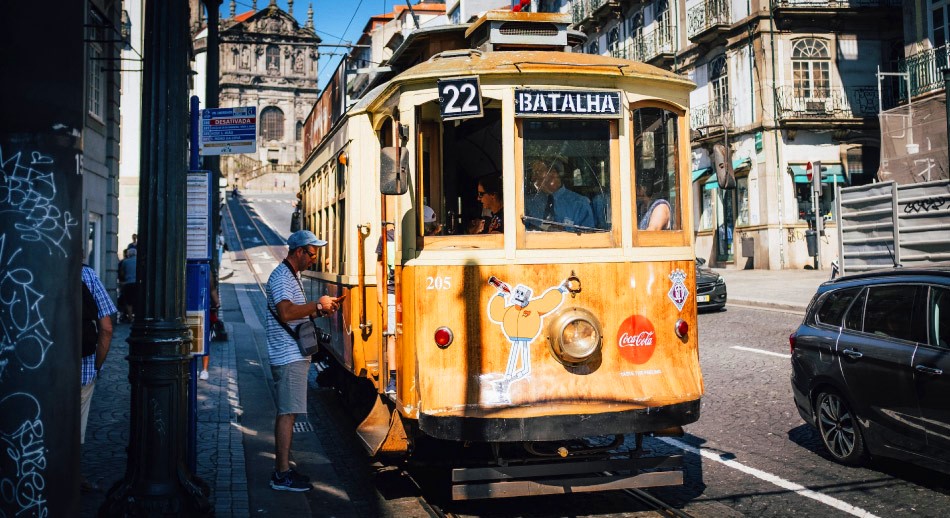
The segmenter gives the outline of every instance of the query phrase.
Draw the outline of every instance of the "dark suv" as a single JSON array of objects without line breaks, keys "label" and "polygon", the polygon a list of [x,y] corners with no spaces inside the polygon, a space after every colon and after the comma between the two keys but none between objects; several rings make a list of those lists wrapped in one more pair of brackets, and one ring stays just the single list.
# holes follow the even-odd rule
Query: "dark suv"
[{"label": "dark suv", "polygon": [[802,417],[817,428],[829,453],[843,464],[860,465],[870,454],[902,459],[936,470],[950,472],[950,265],[923,269],[903,268],[844,277],[821,284],[809,305],[804,321],[790,337],[792,372],[791,380],[795,402]]}]

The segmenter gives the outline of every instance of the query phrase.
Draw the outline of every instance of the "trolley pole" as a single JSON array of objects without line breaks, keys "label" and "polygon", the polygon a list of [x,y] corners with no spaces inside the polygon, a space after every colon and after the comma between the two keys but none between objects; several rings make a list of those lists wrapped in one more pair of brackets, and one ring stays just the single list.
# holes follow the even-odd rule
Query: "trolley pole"
[{"label": "trolley pole", "polygon": [[139,216],[140,239],[137,280],[141,292],[129,340],[129,380],[131,385],[130,434],[125,475],[110,490],[100,510],[104,516],[204,516],[213,512],[207,499],[208,487],[189,471],[185,461],[187,417],[187,382],[191,340],[185,321],[185,185],[187,166],[188,104],[188,82],[191,41],[188,28],[189,6],[187,0],[146,1],[143,71],[142,147]]}]

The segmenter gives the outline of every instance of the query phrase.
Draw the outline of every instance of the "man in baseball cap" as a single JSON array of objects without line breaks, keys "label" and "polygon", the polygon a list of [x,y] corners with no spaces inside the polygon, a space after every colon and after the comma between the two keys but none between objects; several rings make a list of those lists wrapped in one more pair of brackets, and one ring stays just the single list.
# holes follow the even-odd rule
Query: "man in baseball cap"
[{"label": "man in baseball cap", "polygon": [[290,468],[289,457],[296,414],[307,413],[307,379],[311,359],[302,355],[295,339],[281,323],[292,329],[311,318],[330,315],[338,309],[339,299],[324,295],[316,302],[307,302],[299,272],[310,268],[317,260],[319,247],[325,246],[328,242],[319,239],[309,230],[300,230],[292,234],[287,241],[289,249],[287,256],[275,269],[270,276],[266,285],[266,297],[268,308],[266,316],[266,336],[269,359],[277,395],[277,413],[275,425],[275,469],[270,480],[271,487],[276,490],[298,492],[308,491],[312,488],[309,478]]}]

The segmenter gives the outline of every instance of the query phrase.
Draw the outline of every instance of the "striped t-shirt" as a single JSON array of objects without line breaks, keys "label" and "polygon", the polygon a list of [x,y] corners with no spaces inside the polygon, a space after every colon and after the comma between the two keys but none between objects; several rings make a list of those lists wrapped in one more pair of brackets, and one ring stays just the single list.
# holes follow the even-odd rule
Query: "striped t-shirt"
[{"label": "striped t-shirt", "polygon": [[[297,305],[305,304],[306,300],[299,282],[299,275],[292,272],[283,262],[274,269],[266,285],[266,298],[269,309],[266,314],[266,332],[269,360],[271,365],[275,366],[284,365],[305,359],[300,353],[296,341],[280,324],[270,310],[276,311],[276,305],[282,301],[287,300]],[[306,318],[287,322],[288,326],[292,329],[306,321]]]}]

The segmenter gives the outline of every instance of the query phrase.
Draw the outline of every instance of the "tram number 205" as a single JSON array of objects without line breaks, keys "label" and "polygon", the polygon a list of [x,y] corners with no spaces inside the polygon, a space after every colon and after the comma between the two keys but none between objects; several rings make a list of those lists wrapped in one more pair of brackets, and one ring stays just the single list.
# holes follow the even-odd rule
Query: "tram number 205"
[{"label": "tram number 205", "polygon": [[431,277],[431,276],[426,278],[426,290],[447,290],[451,289],[451,277],[447,276]]},{"label": "tram number 205", "polygon": [[464,77],[438,81],[438,89],[441,115],[442,119],[455,119],[482,116],[482,102],[479,84],[477,77]]}]

